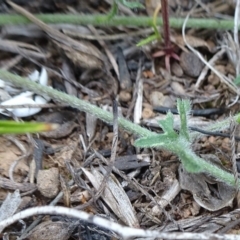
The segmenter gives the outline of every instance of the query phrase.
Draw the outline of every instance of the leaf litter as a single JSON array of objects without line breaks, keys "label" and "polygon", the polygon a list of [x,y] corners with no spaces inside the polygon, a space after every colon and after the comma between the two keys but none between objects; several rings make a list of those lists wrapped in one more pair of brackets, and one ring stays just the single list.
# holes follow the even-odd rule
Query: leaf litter
[{"label": "leaf litter", "polygon": [[[180,30],[171,29],[171,42],[176,46],[178,55],[182,56],[179,63],[171,59],[171,75],[166,72],[163,58],[152,59],[152,54],[161,46],[157,43],[138,49],[135,44],[145,37],[150,29],[120,27],[116,28],[103,28],[84,27],[72,30],[74,26],[43,24],[30,15],[30,12],[42,12],[87,13],[108,12],[110,8],[110,1],[102,1],[99,5],[94,1],[61,1],[57,4],[34,1],[36,5],[22,4],[26,14],[38,27],[30,25],[33,30],[29,30],[29,26],[21,26],[22,31],[12,31],[10,26],[4,26],[2,32],[4,39],[0,41],[1,57],[1,65],[22,76],[29,76],[33,79],[40,79],[40,71],[47,76],[43,82],[59,90],[76,96],[97,105],[111,109],[113,104],[111,93],[115,93],[115,98],[119,97],[118,106],[119,114],[159,132],[157,121],[162,115],[155,110],[157,106],[175,108],[176,98],[191,98],[193,110],[202,111],[202,116],[191,116],[191,126],[201,128],[211,122],[220,120],[239,111],[237,89],[232,83],[239,71],[237,46],[231,32],[223,33],[215,30],[185,29],[185,39]],[[30,156],[13,148],[11,144],[5,137],[1,137],[0,179],[2,208],[6,200],[7,191],[12,192],[19,190],[22,197],[27,195],[32,201],[31,207],[52,205],[65,206],[74,209],[82,209],[93,216],[100,216],[113,222],[132,227],[140,227],[144,229],[153,229],[166,232],[183,231],[194,233],[235,233],[239,229],[232,219],[239,218],[238,204],[216,210],[199,205],[199,198],[194,191],[180,189],[178,170],[179,163],[176,157],[166,152],[153,149],[135,149],[132,144],[135,138],[126,131],[118,131],[118,139],[113,148],[114,132],[112,127],[92,117],[48,98],[37,99],[34,93],[24,94],[24,90],[8,86],[1,85],[1,104],[14,105],[3,110],[2,118],[23,118],[27,120],[42,119],[49,122],[49,115],[53,116],[52,121],[62,125],[60,132],[51,132],[49,136],[44,135],[34,136],[52,148],[50,152],[46,149],[40,154],[42,163],[40,171],[57,169],[65,183],[56,185],[60,188],[56,193],[43,195],[40,191],[51,191],[51,180],[43,178],[45,189],[39,189],[35,178],[30,182],[31,165],[32,159],[37,149],[31,136],[14,136],[30,151]],[[26,229],[18,222],[3,230],[4,235],[22,239],[26,236],[48,237],[44,226],[48,226],[52,233],[62,227],[61,239],[75,239],[80,236],[84,239],[101,239],[119,238],[113,232],[84,222],[78,223],[76,218],[52,215],[37,222],[31,217],[25,220]],[[169,0],[170,15],[176,17],[185,17],[190,13],[192,17],[234,18],[235,1],[196,1],[199,5],[193,10],[193,1],[183,1]],[[194,142],[193,147],[198,154],[215,154],[225,168],[231,169],[231,154],[230,141],[227,137],[205,135]],[[155,0],[145,0],[146,8],[136,12],[119,4],[119,13],[127,15],[153,15]],[[221,199],[216,184],[207,183],[213,198]],[[8,173],[11,163],[24,156],[12,173],[14,177],[10,181]],[[220,114],[213,113],[204,114],[205,109],[228,109]],[[55,107],[46,108],[36,107],[36,104],[46,104],[49,100]],[[199,61],[198,52],[206,62],[197,62],[199,69],[195,69],[194,60]],[[19,104],[28,104],[28,108],[15,108]],[[179,122],[177,116],[174,125],[178,128]],[[10,102],[4,103],[7,95]],[[15,7],[15,11],[25,14]],[[14,13],[9,7],[6,11]],[[113,164],[109,173],[109,164]],[[103,188],[98,192],[103,181]],[[72,229],[67,234],[66,228]],[[112,74],[109,78],[109,69]],[[9,203],[14,203],[10,198]]]}]

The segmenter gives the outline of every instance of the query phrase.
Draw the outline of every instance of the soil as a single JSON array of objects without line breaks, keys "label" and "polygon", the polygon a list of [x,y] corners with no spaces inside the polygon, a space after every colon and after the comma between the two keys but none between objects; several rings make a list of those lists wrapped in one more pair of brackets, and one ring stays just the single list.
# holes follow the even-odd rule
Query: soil
[{"label": "soil", "polygon": [[[114,127],[92,116],[60,103],[50,100],[52,107],[44,108],[38,113],[23,119],[25,121],[46,121],[60,124],[60,128],[52,133],[5,136],[0,137],[0,201],[4,202],[8,194],[19,188],[22,200],[17,212],[33,207],[49,205],[61,191],[63,196],[56,201],[55,205],[82,210],[131,227],[171,232],[182,231],[196,233],[224,233],[239,234],[239,223],[229,225],[239,218],[238,208],[239,204],[238,194],[234,194],[231,204],[224,204],[218,211],[206,209],[196,201],[191,191],[182,189],[179,183],[179,159],[169,152],[157,149],[138,149],[132,146],[137,137],[121,129],[115,132]],[[166,69],[165,56],[153,57],[156,52],[164,50],[164,40],[136,48],[137,43],[151,34],[146,34],[146,29],[137,27],[103,27],[66,25],[61,23],[49,26],[84,45],[89,53],[81,57],[86,58],[84,62],[66,46],[55,42],[35,24],[1,26],[1,34],[4,40],[14,40],[17,44],[24,43],[33,46],[41,56],[23,54],[1,47],[0,62],[1,67],[21,76],[27,76],[35,70],[47,69],[48,75],[48,85],[108,110],[112,111],[113,99],[117,100],[118,114],[153,131],[163,132],[156,121],[165,117],[168,110],[175,111],[177,98],[188,99],[192,102],[191,126],[201,129],[213,123],[239,112],[239,96],[224,81],[217,72],[232,82],[236,77],[239,66],[230,56],[238,56],[239,49],[235,50],[232,31],[187,28],[185,32],[187,42],[195,51],[189,48],[184,41],[181,30],[171,28],[171,44],[179,59],[170,58],[170,69]],[[11,225],[3,231],[5,239],[69,239],[121,239],[114,233],[72,218],[48,215],[43,217],[37,225],[28,232],[26,230],[38,217],[31,217]],[[108,14],[111,1],[74,1],[35,1],[12,1],[31,13],[98,14]],[[192,18],[234,19],[235,9],[234,1],[202,0],[194,7],[193,1],[185,1],[169,0],[169,12],[171,17],[186,17],[189,13]],[[210,132],[192,143],[192,147],[197,155],[206,154],[213,154],[220,160],[225,169],[232,171],[232,160],[231,144],[236,144],[236,155],[238,151],[238,142],[230,138],[231,130],[223,131],[227,136],[215,136]],[[159,1],[145,0],[143,9],[129,9],[123,6],[118,9],[118,15],[152,16]],[[5,3],[0,3],[0,13],[14,13],[11,7]],[[200,59],[196,51],[207,61],[214,59],[210,70]],[[119,198],[116,202],[113,188],[116,189]],[[104,180],[103,176],[109,171],[108,180]],[[113,143],[117,132],[118,137],[116,146]],[[13,119],[0,114],[1,119]],[[2,101],[5,95],[0,93],[0,97]],[[238,136],[238,125],[234,134]],[[211,189],[219,185],[215,182]],[[102,192],[96,191],[103,186]],[[198,109],[198,114],[193,113]],[[99,59],[103,59],[104,65]],[[5,90],[5,94],[11,94]]]}]

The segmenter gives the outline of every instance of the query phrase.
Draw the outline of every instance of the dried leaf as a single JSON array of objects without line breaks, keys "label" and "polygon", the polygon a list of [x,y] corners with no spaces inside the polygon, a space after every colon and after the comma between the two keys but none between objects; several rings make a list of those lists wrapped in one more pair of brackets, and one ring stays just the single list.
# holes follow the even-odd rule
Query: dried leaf
[{"label": "dried leaf", "polygon": [[68,184],[61,174],[58,176],[60,177],[60,181],[61,187],[63,194],[63,200],[64,206],[69,207],[70,207],[70,195],[71,195],[69,186],[68,185]]},{"label": "dried leaf", "polygon": [[[87,42],[83,41],[81,41],[81,46],[80,44],[80,40],[78,43],[81,47],[75,47],[77,48],[76,50],[74,46],[68,46],[58,42],[59,41],[54,41],[54,42],[64,53],[75,65],[79,65],[84,68],[95,69],[99,69],[103,68],[103,62],[100,58],[101,54],[97,48],[93,45]],[[96,57],[96,53],[99,53],[98,57],[97,55]],[[94,54],[91,53],[94,51]],[[84,52],[87,51],[88,53]],[[84,45],[84,48],[81,48],[83,47]],[[87,50],[82,50],[85,49]]]},{"label": "dried leaf", "polygon": [[47,221],[41,223],[37,226],[27,235],[27,239],[36,240],[52,239],[65,240],[69,239],[70,236],[72,232],[71,228],[69,225],[71,224],[64,222],[57,222]]},{"label": "dried leaf", "polygon": [[[139,225],[138,221],[136,217],[130,201],[124,190],[121,186],[117,179],[112,175],[111,174],[106,184],[106,187],[102,194],[102,198],[106,203],[119,218],[125,223],[129,226],[134,227],[139,227]],[[103,180],[103,175],[97,170],[93,168],[92,169],[92,173],[83,168],[82,169],[83,171],[88,178],[91,182],[96,190],[100,188],[100,184]]]},{"label": "dried leaf", "polygon": [[[210,51],[208,52],[213,52],[215,47],[214,45],[213,47],[213,43],[209,42],[206,41],[201,38],[196,37],[187,35],[185,35],[187,43],[193,47],[193,48],[200,47],[205,47]],[[182,49],[185,49],[185,44],[182,35],[173,36],[171,40]]]},{"label": "dried leaf", "polygon": [[10,1],[7,1],[8,3],[14,10],[28,18],[28,19],[34,23],[44,31],[58,47],[60,47],[70,60],[71,60],[76,64],[86,68],[101,69],[104,65],[104,61],[103,57],[101,53],[95,46],[88,42],[82,41],[77,41],[65,35],[59,31],[51,27],[43,22],[27,11],[25,9]]},{"label": "dried leaf", "polygon": [[[19,190],[16,190],[15,192],[11,194],[9,193],[7,196],[7,197],[2,204],[0,210],[0,221],[2,221],[10,217],[15,213],[19,206],[22,200],[20,195]],[[3,229],[0,228],[0,233]]]},{"label": "dried leaf", "polygon": [[29,58],[45,59],[50,56],[49,55],[49,54],[42,53],[40,49],[30,44],[25,43],[21,42],[14,41],[8,40],[0,40],[0,50],[19,54],[24,57]]},{"label": "dried leaf", "polygon": [[[190,173],[186,171],[182,165],[180,165],[179,170],[179,180],[181,188],[190,191],[193,195],[194,200],[201,206],[206,209],[210,211],[216,211],[231,205],[236,193],[236,188],[225,183],[205,173]],[[225,170],[221,162],[215,155],[211,154],[200,155],[207,161],[212,163],[212,164],[216,165],[222,169]]]}]

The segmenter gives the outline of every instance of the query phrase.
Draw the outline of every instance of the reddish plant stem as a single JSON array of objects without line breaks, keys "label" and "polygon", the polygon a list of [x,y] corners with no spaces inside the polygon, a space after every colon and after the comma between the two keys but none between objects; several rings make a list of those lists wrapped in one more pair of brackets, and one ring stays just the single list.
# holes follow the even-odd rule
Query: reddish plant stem
[{"label": "reddish plant stem", "polygon": [[165,46],[166,50],[171,49],[170,33],[169,18],[169,13],[168,4],[168,0],[161,0],[162,15],[163,25],[164,42]]}]

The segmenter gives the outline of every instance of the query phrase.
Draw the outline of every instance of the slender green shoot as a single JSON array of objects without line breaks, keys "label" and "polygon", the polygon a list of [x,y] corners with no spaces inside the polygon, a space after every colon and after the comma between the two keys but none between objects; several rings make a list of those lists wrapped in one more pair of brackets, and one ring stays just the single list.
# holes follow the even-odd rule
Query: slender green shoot
[{"label": "slender green shoot", "polygon": [[45,123],[29,122],[24,122],[6,121],[0,121],[0,134],[16,134],[29,133],[33,133],[47,131],[55,130],[58,126],[58,124]]},{"label": "slender green shoot", "polygon": [[161,149],[167,150],[177,155],[180,159],[186,171],[193,173],[205,172],[230,185],[234,186],[235,183],[234,176],[213,164],[204,160],[198,156],[192,151],[189,131],[187,125],[187,115],[190,110],[190,101],[186,100],[177,100],[177,106],[180,116],[181,126],[179,134],[174,131],[173,124],[174,119],[172,114],[169,112],[164,120],[159,121],[159,126],[163,129],[164,133],[153,137],[142,137],[135,141],[134,145],[137,147],[148,148],[153,147]]},{"label": "slender green shoot", "polygon": [[[235,186],[235,181],[233,175],[206,161],[195,154],[191,148],[191,142],[193,138],[193,133],[190,134],[187,125],[187,113],[190,109],[190,104],[187,100],[179,101],[177,102],[179,111],[182,116],[180,116],[181,122],[181,129],[179,134],[173,129],[173,115],[170,113],[167,114],[166,119],[159,121],[159,125],[163,128],[164,134],[158,134],[131,122],[123,118],[118,118],[119,127],[127,131],[140,137],[138,140],[136,140],[134,145],[138,147],[155,147],[161,149],[167,150],[177,155],[180,159],[184,167],[187,171],[195,173],[202,172],[206,172],[222,181],[223,181],[230,185]],[[22,87],[26,90],[32,91],[39,95],[47,95],[56,101],[67,104],[72,107],[91,114],[104,121],[110,124],[113,122],[113,114],[85,101],[56,90],[49,87],[38,84],[30,80],[11,73],[5,70],[0,70],[0,79],[11,83],[18,87]],[[230,118],[220,122],[216,123],[208,127],[208,129],[225,129],[229,127],[231,119]],[[233,117],[236,122],[240,124],[240,113]]]},{"label": "slender green shoot", "polygon": [[147,44],[157,40],[157,41],[161,41],[162,39],[160,34],[157,28],[157,16],[159,12],[161,4],[160,6],[160,3],[156,9],[155,9],[152,22],[152,25],[154,32],[155,33],[146,38],[140,41],[136,46],[139,47]]}]

